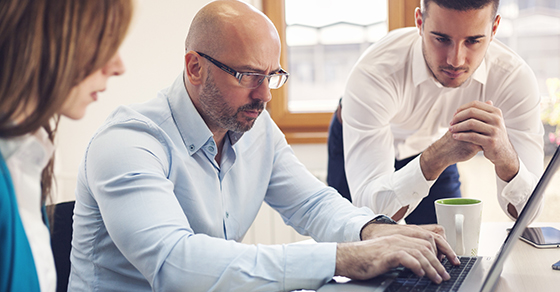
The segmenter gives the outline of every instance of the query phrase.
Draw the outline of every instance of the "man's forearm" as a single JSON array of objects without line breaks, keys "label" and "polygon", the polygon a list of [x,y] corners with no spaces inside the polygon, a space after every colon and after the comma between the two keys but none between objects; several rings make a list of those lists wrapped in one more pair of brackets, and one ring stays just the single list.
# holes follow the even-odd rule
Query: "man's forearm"
[{"label": "man's forearm", "polygon": [[442,172],[450,165],[445,163],[441,156],[441,153],[438,158],[437,151],[435,143],[429,147],[421,154],[420,161],[420,166],[423,174],[425,178],[429,181],[437,179]]},{"label": "man's forearm", "polygon": [[515,151],[506,159],[504,159],[504,163],[499,164],[495,163],[495,169],[497,176],[501,179],[506,182],[510,182],[517,174],[519,171],[520,166],[519,164],[519,160],[516,152]]}]

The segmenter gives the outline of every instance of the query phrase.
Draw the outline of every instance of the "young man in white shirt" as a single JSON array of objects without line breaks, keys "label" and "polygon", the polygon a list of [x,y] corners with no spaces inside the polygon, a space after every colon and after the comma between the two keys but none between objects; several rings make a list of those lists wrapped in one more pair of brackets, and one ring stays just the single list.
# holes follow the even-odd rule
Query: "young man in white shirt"
[{"label": "young man in white shirt", "polygon": [[525,204],[543,169],[543,129],[539,115],[540,98],[534,74],[525,62],[511,50],[494,38],[501,19],[497,12],[499,0],[456,1],[444,0],[423,0],[415,12],[416,28],[397,29],[366,50],[349,76],[347,87],[341,102],[341,117],[333,117],[329,140],[329,183],[344,194],[346,174],[352,202],[358,206],[369,206],[373,211],[391,215],[396,221],[406,217],[406,222],[415,224],[436,223],[434,201],[439,198],[460,196],[460,181],[455,163],[468,160],[480,151],[495,165],[499,204],[509,217],[515,219]]}]

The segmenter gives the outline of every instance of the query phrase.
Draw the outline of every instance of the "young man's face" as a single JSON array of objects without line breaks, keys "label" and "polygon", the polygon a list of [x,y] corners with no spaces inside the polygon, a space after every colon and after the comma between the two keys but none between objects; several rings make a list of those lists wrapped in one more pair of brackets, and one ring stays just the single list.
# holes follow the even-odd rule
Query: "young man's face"
[{"label": "young man's face", "polygon": [[493,4],[486,5],[483,9],[463,11],[443,8],[432,2],[427,8],[427,12],[423,21],[420,9],[416,10],[416,25],[422,37],[422,47],[424,58],[434,77],[445,87],[458,87],[466,81],[480,65],[484,57],[488,47],[494,36],[500,21],[500,16],[493,17]]}]

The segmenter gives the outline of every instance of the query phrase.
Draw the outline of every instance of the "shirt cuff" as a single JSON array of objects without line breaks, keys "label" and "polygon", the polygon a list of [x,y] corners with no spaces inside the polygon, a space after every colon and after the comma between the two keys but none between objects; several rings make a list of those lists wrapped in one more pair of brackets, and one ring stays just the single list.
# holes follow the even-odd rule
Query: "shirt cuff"
[{"label": "shirt cuff", "polygon": [[344,242],[352,242],[361,240],[361,232],[364,226],[376,216],[371,209],[365,207],[358,209],[364,213],[362,216],[355,216],[348,220],[347,227],[346,225],[344,237]]},{"label": "shirt cuff", "polygon": [[312,289],[317,289],[332,279],[335,273],[336,261],[337,243],[318,243],[314,244],[293,244],[285,245],[286,251],[284,290],[289,291],[296,289],[301,289],[301,287],[306,287]]},{"label": "shirt cuff", "polygon": [[393,178],[392,185],[397,186],[402,190],[396,192],[397,199],[402,206],[413,205],[416,207],[422,199],[428,195],[430,189],[435,182],[435,180],[428,181],[424,176],[420,164],[420,159],[421,155],[419,155],[395,173],[396,174]]},{"label": "shirt cuff", "polygon": [[501,198],[506,201],[514,205],[519,212],[522,210],[526,203],[527,199],[532,192],[536,184],[536,176],[529,171],[519,158],[519,170],[517,174],[509,183],[502,180],[497,176],[495,177],[497,178],[498,190],[502,190],[500,194]]}]

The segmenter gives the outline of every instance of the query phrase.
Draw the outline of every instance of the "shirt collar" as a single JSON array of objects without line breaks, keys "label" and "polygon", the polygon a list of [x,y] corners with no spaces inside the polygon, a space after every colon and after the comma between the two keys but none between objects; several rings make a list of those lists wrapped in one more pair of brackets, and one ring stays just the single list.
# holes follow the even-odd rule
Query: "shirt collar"
[{"label": "shirt collar", "polygon": [[412,63],[413,83],[415,87],[427,80],[432,79],[432,74],[425,61],[422,51],[422,39],[419,35],[413,45],[412,56]]},{"label": "shirt collar", "polygon": [[[173,118],[181,135],[186,147],[191,155],[196,152],[213,138],[213,134],[195,107],[186,89],[183,78],[183,74],[180,74],[169,88],[167,93],[166,93]],[[229,138],[233,146],[241,137],[244,133],[239,133],[228,131]]]},{"label": "shirt collar", "polygon": [[[422,39],[419,35],[413,46],[412,55],[412,72],[413,83],[415,87],[427,80],[432,80],[438,87],[443,88],[440,82],[435,79],[431,71],[427,65],[424,58],[422,51]],[[459,87],[468,87],[472,82],[474,80],[482,84],[486,84],[487,79],[486,58],[484,58],[480,65],[470,78]]]},{"label": "shirt collar", "polygon": [[[0,137],[0,151],[5,161],[9,160],[13,155],[18,155],[27,161],[41,168],[45,167],[52,156],[55,149],[53,143],[49,140],[47,132],[41,127],[36,132],[16,137],[5,139]],[[19,155],[18,153],[24,153],[23,155]]]}]

